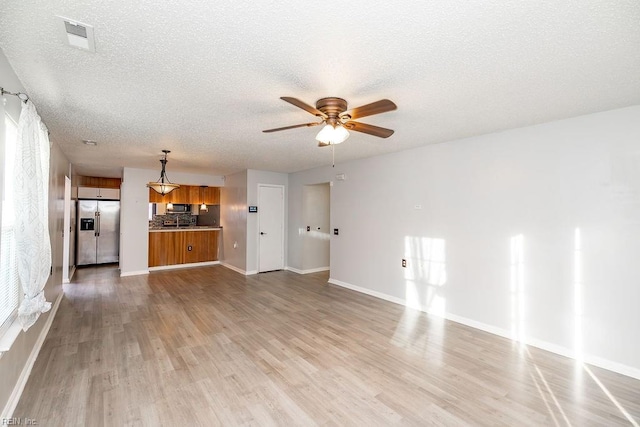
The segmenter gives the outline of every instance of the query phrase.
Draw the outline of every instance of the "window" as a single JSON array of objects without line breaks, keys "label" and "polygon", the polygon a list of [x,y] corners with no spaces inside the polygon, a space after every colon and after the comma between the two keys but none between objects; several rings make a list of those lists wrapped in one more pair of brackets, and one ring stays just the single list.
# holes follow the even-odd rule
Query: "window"
[{"label": "window", "polygon": [[14,202],[13,191],[14,187],[12,178],[14,174],[13,166],[14,162],[17,137],[17,124],[6,114],[5,117],[4,187],[3,191],[0,245],[0,337],[15,317],[20,299],[20,287],[17,273],[16,256],[16,246],[14,230]]}]

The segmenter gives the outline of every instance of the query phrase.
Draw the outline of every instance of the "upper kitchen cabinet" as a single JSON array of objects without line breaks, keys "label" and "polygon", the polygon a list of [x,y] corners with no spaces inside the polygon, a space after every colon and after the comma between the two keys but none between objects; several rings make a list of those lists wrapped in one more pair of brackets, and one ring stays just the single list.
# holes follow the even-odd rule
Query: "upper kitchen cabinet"
[{"label": "upper kitchen cabinet", "polygon": [[108,188],[86,187],[78,187],[78,199],[107,200],[120,200],[120,190],[115,188]]},{"label": "upper kitchen cabinet", "polygon": [[219,205],[220,203],[220,188],[218,187],[208,187],[204,188],[204,203],[207,205]]},{"label": "upper kitchen cabinet", "polygon": [[189,190],[188,186],[182,185],[180,187],[174,190],[170,193],[164,196],[163,201],[165,203],[189,204],[190,202],[188,201],[189,197]]},{"label": "upper kitchen cabinet", "polygon": [[197,186],[185,186],[187,187],[188,197],[188,201],[184,203],[195,204],[202,204],[201,187]]},{"label": "upper kitchen cabinet", "polygon": [[202,204],[203,202],[208,205],[216,205],[220,203],[220,194],[219,187],[206,187],[185,185],[181,185],[180,187],[163,196],[151,189],[149,189],[149,203],[168,203],[191,204]]},{"label": "upper kitchen cabinet", "polygon": [[154,190],[149,187],[149,203],[169,203],[190,204],[191,202],[187,201],[190,197],[190,191],[189,186],[181,185],[180,187],[163,196]]},{"label": "upper kitchen cabinet", "polygon": [[154,190],[150,188],[149,189],[149,202],[152,203],[169,203],[170,201],[169,199],[172,193],[170,193],[164,196],[158,193]]}]

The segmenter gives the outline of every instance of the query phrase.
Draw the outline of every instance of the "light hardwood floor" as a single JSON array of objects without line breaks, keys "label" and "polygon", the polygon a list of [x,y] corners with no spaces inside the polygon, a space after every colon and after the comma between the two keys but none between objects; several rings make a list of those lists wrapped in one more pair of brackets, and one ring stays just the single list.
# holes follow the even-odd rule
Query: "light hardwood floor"
[{"label": "light hardwood floor", "polygon": [[326,272],[302,276],[289,272],[275,272],[246,277],[220,266],[157,272],[144,276],[120,278],[113,266],[79,269],[72,283],[65,286],[65,295],[14,415],[38,420],[39,426],[202,425],[488,425],[535,426],[630,425],[640,419],[640,381],[592,367],[588,371],[575,365],[574,361],[534,348],[524,349],[509,340],[332,285],[328,285]]}]

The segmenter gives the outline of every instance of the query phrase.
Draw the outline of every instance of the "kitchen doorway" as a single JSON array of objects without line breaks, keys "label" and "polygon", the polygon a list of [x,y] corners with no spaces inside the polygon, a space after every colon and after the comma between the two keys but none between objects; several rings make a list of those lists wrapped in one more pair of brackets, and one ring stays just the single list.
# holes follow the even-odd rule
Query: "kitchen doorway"
[{"label": "kitchen doorway", "polygon": [[304,226],[303,233],[302,260],[302,273],[310,273],[330,270],[330,193],[331,187],[329,182],[317,184],[307,185],[303,186],[303,210],[302,214]]}]

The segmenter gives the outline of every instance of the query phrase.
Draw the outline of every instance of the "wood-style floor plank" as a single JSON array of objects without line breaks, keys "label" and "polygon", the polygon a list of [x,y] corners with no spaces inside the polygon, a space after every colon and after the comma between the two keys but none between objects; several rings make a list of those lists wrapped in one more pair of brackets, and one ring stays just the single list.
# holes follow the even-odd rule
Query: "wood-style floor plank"
[{"label": "wood-style floor plank", "polygon": [[120,278],[115,267],[93,267],[78,269],[72,283],[66,285],[64,298],[13,416],[34,419],[42,426],[273,425],[336,425],[533,426],[632,425],[640,421],[640,381],[604,370],[588,367],[606,391],[572,360],[470,328],[362,294],[327,284],[327,273],[303,275],[281,271],[246,277],[220,266],[156,272],[146,276]]}]

